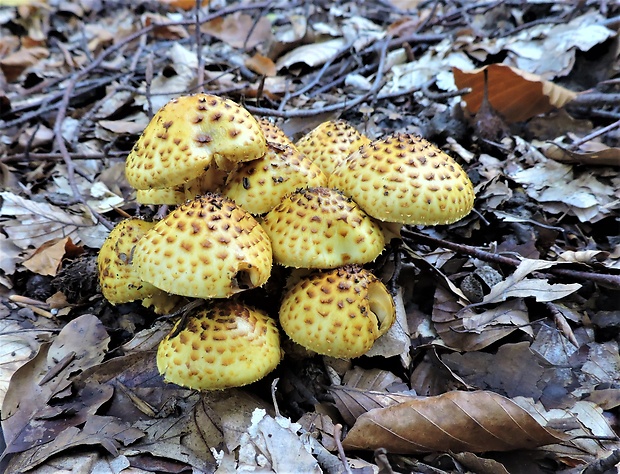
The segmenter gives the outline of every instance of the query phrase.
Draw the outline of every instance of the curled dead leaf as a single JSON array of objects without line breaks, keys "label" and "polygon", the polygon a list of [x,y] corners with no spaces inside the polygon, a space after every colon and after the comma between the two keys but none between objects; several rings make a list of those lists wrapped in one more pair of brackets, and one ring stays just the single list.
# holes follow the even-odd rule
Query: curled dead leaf
[{"label": "curled dead leaf", "polygon": [[472,115],[476,113],[480,107],[482,102],[484,89],[484,70],[488,71],[488,89],[489,101],[494,109],[500,113],[507,122],[514,122],[523,121],[540,114],[548,112],[556,108],[560,108],[575,98],[577,94],[570,90],[543,79],[539,76],[502,64],[494,64],[470,71],[463,71],[454,66],[453,71],[455,82],[458,88],[471,88],[472,92],[463,96],[467,109]]},{"label": "curled dead leaf", "polygon": [[360,416],[343,441],[344,449],[377,449],[382,447],[390,452],[407,454],[439,451],[470,452],[505,451],[533,448],[566,440],[567,436],[560,432],[544,427],[525,410],[510,399],[491,392],[483,391],[469,392],[455,391],[432,397],[423,397],[388,407],[374,409]]},{"label": "curled dead leaf", "polygon": [[566,149],[556,144],[548,144],[543,149],[545,156],[559,162],[566,163],[576,163],[585,165],[602,166],[611,166],[620,167],[620,148],[606,148],[596,152],[577,152]]}]

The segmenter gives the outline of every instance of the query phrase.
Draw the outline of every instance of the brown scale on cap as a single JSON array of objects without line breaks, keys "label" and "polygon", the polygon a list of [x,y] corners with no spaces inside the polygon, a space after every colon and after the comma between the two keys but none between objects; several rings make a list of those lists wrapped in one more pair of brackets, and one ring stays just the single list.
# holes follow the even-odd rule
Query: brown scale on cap
[{"label": "brown scale on cap", "polygon": [[144,300],[144,306],[154,306],[156,313],[165,313],[173,308],[180,298],[169,295],[152,285],[143,281],[137,273],[132,263],[132,258],[135,247],[138,241],[156,224],[136,218],[129,218],[118,223],[110,233],[103,244],[97,258],[99,282],[103,296],[113,305],[140,300]]},{"label": "brown scale on cap", "polygon": [[133,262],[141,278],[159,288],[173,294],[201,298],[217,298],[228,297],[241,291],[263,285],[269,277],[272,265],[272,253],[270,241],[264,230],[250,214],[225,197],[209,193],[175,209],[149,231],[136,245]]},{"label": "brown scale on cap", "polygon": [[170,334],[163,339],[158,348],[157,357],[157,367],[167,382],[198,390],[215,390],[246,385],[261,379],[277,366],[282,357],[278,330],[273,320],[261,311],[232,300],[226,300],[212,303],[206,308],[196,310],[177,323]]},{"label": "brown scale on cap", "polygon": [[314,162],[329,176],[337,165],[343,161],[352,153],[371,141],[367,137],[359,133],[353,126],[342,120],[324,122],[297,141],[296,147],[306,156]]},{"label": "brown scale on cap", "polygon": [[223,193],[249,212],[256,215],[266,213],[282,201],[285,196],[299,188],[327,186],[327,178],[320,168],[294,148],[288,147],[274,147],[269,144],[267,153],[260,159],[241,164],[228,178]]},{"label": "brown scale on cap", "polygon": [[265,216],[262,223],[272,242],[274,261],[285,266],[300,268],[333,268],[349,263],[366,263],[374,260],[383,251],[385,242],[380,227],[351,200],[337,190],[326,188],[310,188],[297,191],[289,195]]},{"label": "brown scale on cap", "polygon": [[472,184],[466,173],[454,159],[423,138],[408,134],[396,134],[370,143],[352,154],[335,169],[329,180],[329,186],[339,189],[356,201],[361,208],[380,221],[407,224],[435,225],[453,223],[464,217],[472,210],[474,202],[474,192]]},{"label": "brown scale on cap", "polygon": [[349,265],[329,271],[316,272],[303,278],[286,293],[281,304],[279,317],[282,328],[291,339],[301,345],[318,353],[339,358],[349,358],[358,357],[370,350],[376,339],[386,332],[395,321],[395,308],[393,300],[386,287],[372,274],[358,265]]},{"label": "brown scale on cap", "polygon": [[280,147],[290,147],[296,149],[295,145],[286,135],[282,129],[270,121],[268,118],[263,117],[259,119],[259,124],[267,141]]},{"label": "brown scale on cap", "polygon": [[242,162],[260,158],[266,151],[265,138],[255,118],[235,102],[207,94],[197,94],[173,99],[158,111],[146,128],[129,155],[126,162],[126,178],[135,189],[168,188],[183,184],[201,175],[214,160],[218,162]]}]

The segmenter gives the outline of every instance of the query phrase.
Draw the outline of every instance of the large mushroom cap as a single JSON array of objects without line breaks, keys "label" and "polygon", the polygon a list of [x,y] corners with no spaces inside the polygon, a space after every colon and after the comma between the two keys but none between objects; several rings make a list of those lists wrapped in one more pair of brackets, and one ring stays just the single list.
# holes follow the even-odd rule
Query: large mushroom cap
[{"label": "large mushroom cap", "polygon": [[173,99],[158,111],[146,128],[129,155],[126,162],[126,178],[135,189],[168,188],[182,184],[201,175],[213,161],[240,162],[256,159],[263,155],[266,150],[265,138],[255,118],[235,102],[207,94],[197,94]]},{"label": "large mushroom cap", "polygon": [[267,234],[252,216],[229,199],[216,194],[208,194],[177,208],[147,232],[134,249],[133,264],[142,279],[170,293],[197,298],[214,298],[227,297],[238,292],[263,285],[269,277],[272,265],[271,245]]},{"label": "large mushroom cap", "polygon": [[472,184],[466,173],[454,159],[423,138],[408,134],[396,134],[370,143],[352,154],[335,169],[329,180],[329,186],[339,189],[352,198],[370,215],[381,221],[405,224],[421,224],[425,225],[448,224],[460,220],[472,210],[474,201],[474,192]]},{"label": "large mushroom cap", "polygon": [[301,189],[289,195],[278,205],[265,215],[262,224],[272,242],[274,261],[282,265],[299,268],[333,268],[350,263],[366,263],[374,260],[383,251],[385,243],[380,227],[369,217],[350,199],[337,190],[319,187],[315,188]]},{"label": "large mushroom cap", "polygon": [[340,358],[351,358],[363,355],[372,347],[376,339],[387,331],[395,321],[395,308],[393,300],[386,287],[372,274],[358,265],[349,265],[335,270],[316,272],[303,278],[286,293],[281,304],[279,316],[282,328],[293,341],[318,353]]},{"label": "large mushroom cap", "polygon": [[[273,320],[263,312],[232,300],[224,300],[209,304],[209,308],[197,310],[177,323],[170,334],[163,339],[158,348],[157,357],[157,367],[167,382],[198,390],[213,390],[246,385],[260,379],[273,370],[281,360],[281,353],[278,330]],[[179,326],[185,321],[184,327]]]},{"label": "large mushroom cap", "polygon": [[236,170],[229,175],[223,193],[252,214],[264,214],[280,203],[285,196],[299,188],[327,186],[327,178],[320,168],[294,148],[288,147],[276,147],[269,145],[267,153],[260,159],[241,164]]},{"label": "large mushroom cap", "polygon": [[360,133],[351,125],[345,121],[341,120],[324,122],[312,130],[297,141],[296,145],[300,152],[301,152],[319,166],[324,172],[327,175],[331,174],[336,166],[343,161],[352,153],[357,150],[362,146],[370,142],[368,138]]}]

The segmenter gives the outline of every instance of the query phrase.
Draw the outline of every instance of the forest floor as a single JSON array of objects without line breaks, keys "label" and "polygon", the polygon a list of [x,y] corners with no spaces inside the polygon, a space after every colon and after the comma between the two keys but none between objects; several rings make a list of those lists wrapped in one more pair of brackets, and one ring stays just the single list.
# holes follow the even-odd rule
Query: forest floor
[{"label": "forest floor", "polygon": [[[616,472],[620,463],[620,40],[620,4],[608,1],[449,1],[431,0],[210,2],[196,8],[191,1],[56,1],[0,0],[0,408],[0,471],[11,473],[274,472],[385,473],[595,473]],[[267,377],[246,387],[200,392],[165,383],[155,364],[157,345],[170,331],[176,318],[158,314],[136,302],[111,306],[98,285],[97,254],[112,227],[126,217],[158,218],[158,206],[139,205],[125,175],[125,159],[154,114],[173,97],[202,92],[230,98],[258,117],[270,118],[294,141],[327,120],[344,119],[373,141],[397,132],[422,136],[453,157],[469,175],[476,192],[475,211],[451,225],[403,227],[399,244],[366,267],[393,289],[397,321],[365,356],[348,360],[317,355],[299,348],[282,333],[283,360]],[[244,300],[277,319],[280,283],[272,281],[263,290],[247,291]]]}]

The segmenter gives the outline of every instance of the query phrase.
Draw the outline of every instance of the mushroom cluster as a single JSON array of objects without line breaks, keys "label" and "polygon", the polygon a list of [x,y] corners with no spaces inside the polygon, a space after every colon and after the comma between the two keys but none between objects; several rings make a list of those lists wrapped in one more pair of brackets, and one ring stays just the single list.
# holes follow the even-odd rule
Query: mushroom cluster
[{"label": "mushroom cluster", "polygon": [[321,354],[348,359],[364,355],[395,320],[394,302],[384,283],[362,266],[375,260],[385,249],[386,236],[403,224],[446,224],[460,219],[472,210],[474,198],[472,183],[456,161],[425,140],[412,135],[392,135],[372,142],[344,121],[325,122],[295,143],[267,119],[257,120],[238,104],[207,93],[175,98],[156,113],[126,160],[126,175],[139,203],[174,206],[167,216],[155,223],[136,218],[124,219],[111,231],[98,256],[99,279],[103,294],[113,304],[139,300],[162,315],[179,308],[191,298],[206,300],[191,306],[159,345],[156,364],[166,381],[203,391],[250,384],[273,370],[282,358],[277,322],[268,315],[275,309],[249,306],[238,297],[240,292],[265,286],[275,265],[290,269],[290,277],[277,308],[280,327],[291,340]]}]

